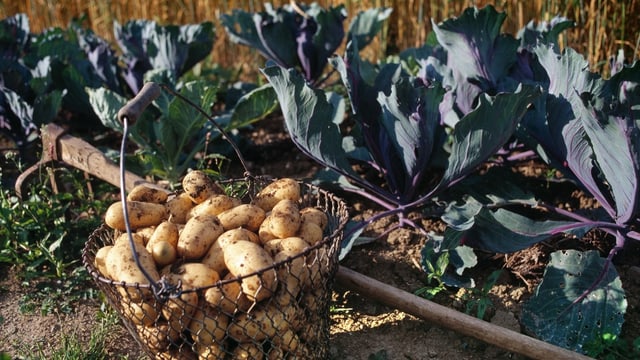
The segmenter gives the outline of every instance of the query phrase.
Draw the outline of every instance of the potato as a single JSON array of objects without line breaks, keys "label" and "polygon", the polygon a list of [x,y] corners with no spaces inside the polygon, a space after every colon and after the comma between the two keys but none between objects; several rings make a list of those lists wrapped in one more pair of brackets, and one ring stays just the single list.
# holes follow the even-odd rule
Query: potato
[{"label": "potato", "polygon": [[304,222],[310,222],[314,223],[320,227],[324,232],[324,230],[328,224],[328,217],[326,213],[322,210],[318,208],[312,207],[306,207],[300,210],[301,220],[304,224]]},{"label": "potato", "polygon": [[[145,202],[129,201],[127,203],[127,207],[131,229],[133,230],[145,227],[157,225],[168,217],[168,213],[165,205]],[[126,230],[122,203],[121,201],[117,201],[108,208],[105,215],[105,223],[112,228],[117,230],[124,231]]]},{"label": "potato", "polygon": [[207,287],[216,284],[220,279],[219,274],[205,265],[200,263],[184,263],[177,267],[174,271],[175,274],[179,276],[183,283],[183,289]]},{"label": "potato", "polygon": [[205,172],[199,170],[195,170],[190,172],[183,178],[182,185],[185,192],[191,199],[194,203],[199,204],[214,195],[219,194],[223,194],[224,190],[209,177]]},{"label": "potato", "polygon": [[328,256],[326,248],[318,248],[307,255],[307,261],[309,272],[309,276],[308,287],[313,289],[322,287],[322,281],[327,277],[328,273]]},{"label": "potato", "polygon": [[152,244],[151,251],[150,251],[154,260],[156,264],[160,267],[171,264],[177,259],[177,251],[175,247],[166,241],[158,241]]},{"label": "potato", "polygon": [[[156,351],[158,352],[166,350],[170,346],[170,341],[168,337],[162,331],[160,326],[156,326],[136,325],[136,330],[143,343],[149,347],[152,351]],[[168,325],[164,327],[168,330]]]},{"label": "potato", "polygon": [[306,250],[311,245],[303,239],[299,237],[290,237],[282,239],[278,244],[278,249],[281,251],[285,251],[291,254],[298,254]]},{"label": "potato", "polygon": [[154,228],[153,232],[146,243],[147,250],[151,252],[151,250],[156,242],[163,241],[168,243],[176,249],[178,241],[179,233],[179,229],[177,225],[167,220],[162,222]]},{"label": "potato", "polygon": [[258,230],[258,234],[261,244],[265,244],[270,241],[275,239],[279,238],[272,233],[271,234],[270,225],[270,219],[271,219],[268,215],[261,224]]},{"label": "potato", "polygon": [[261,347],[256,344],[252,342],[245,343],[241,343],[235,348],[233,352],[232,357],[234,359],[244,360],[245,359],[260,360],[264,359],[264,353]]},{"label": "potato", "polygon": [[[273,265],[273,258],[258,244],[248,241],[239,241],[223,248],[224,260],[227,268],[235,277],[241,277],[269,267]],[[275,270],[268,270],[259,275],[250,276],[242,279],[242,290],[249,299],[258,302],[273,295],[277,286],[277,282]]]},{"label": "potato", "polygon": [[158,318],[159,313],[159,307],[155,301],[149,300],[150,301],[134,302],[126,303],[122,305],[123,312],[123,316],[131,322],[136,325],[140,325],[149,326],[153,324]]},{"label": "potato", "polygon": [[223,344],[217,345],[203,346],[196,344],[196,352],[198,356],[198,360],[219,360],[225,358],[226,354]]},{"label": "potato", "polygon": [[[172,284],[176,285],[181,282],[183,291],[191,289],[207,287],[215,285],[220,279],[219,274],[202,263],[184,263],[176,268],[175,271],[167,276],[168,281]],[[197,292],[183,292],[179,298],[168,300],[163,309],[163,315],[171,322],[179,322],[186,329],[192,320],[193,316],[197,310],[199,301]]]},{"label": "potato", "polygon": [[224,231],[224,229],[218,217],[211,215],[202,215],[191,218],[186,224],[179,236],[177,247],[178,256],[189,260],[202,258],[207,252],[211,246]]},{"label": "potato", "polygon": [[[278,279],[280,286],[288,292],[292,297],[296,297],[308,281],[309,270],[308,270],[305,257],[301,256],[293,259],[277,268]],[[297,253],[286,251],[280,251],[274,258],[274,262],[278,263],[294,257]]]},{"label": "potato", "polygon": [[138,325],[136,327],[137,332],[142,341],[147,345],[148,345],[151,350],[159,352],[166,351],[169,346],[173,343],[176,344],[180,337],[179,325],[175,324],[171,325],[166,322],[161,322],[150,326]]},{"label": "potato", "polygon": [[284,199],[277,203],[273,208],[271,212],[268,216],[268,231],[278,238],[284,238],[294,236],[298,231],[301,223],[299,209],[297,203],[291,200]]},{"label": "potato", "polygon": [[222,248],[230,244],[241,240],[254,242],[255,243],[260,244],[260,241],[257,235],[253,232],[244,228],[238,227],[240,228],[231,229],[226,231],[219,236],[217,240]]},{"label": "potato", "polygon": [[273,340],[274,345],[283,350],[284,352],[297,353],[298,350],[302,350],[301,342],[297,334],[294,333],[291,329],[287,329],[284,333],[278,334],[278,336],[274,337]]},{"label": "potato", "polygon": [[247,313],[242,313],[235,317],[227,329],[227,333],[235,340],[239,342],[260,341],[272,337],[280,331],[284,331],[289,327],[285,320],[284,315],[280,309],[271,304],[268,305],[256,307]]},{"label": "potato", "polygon": [[224,261],[224,254],[220,243],[217,239],[210,247],[205,255],[201,260],[201,262],[217,272],[222,275],[228,271],[226,265]]},{"label": "potato", "polygon": [[268,254],[273,257],[279,252],[282,250],[280,243],[283,239],[279,239],[275,238],[275,239],[270,240],[263,244],[263,247]]},{"label": "potato", "polygon": [[[130,243],[127,239],[126,233],[121,235],[115,242],[113,246],[109,251],[105,260],[105,264],[107,271],[115,281],[130,283],[148,284],[149,280],[145,276],[141,269],[137,264],[134,258]],[[134,241],[134,246],[141,265],[154,282],[159,281],[159,274],[152,256],[146,249],[141,240],[136,234],[132,234]],[[137,289],[133,287],[117,287],[123,296],[130,296],[133,301],[140,301],[142,298],[141,294],[145,296],[151,295],[151,291],[146,288]]]},{"label": "potato", "polygon": [[135,230],[135,233],[141,237],[143,241],[144,244],[147,244],[156,228],[156,226],[148,226],[150,227],[146,227],[140,228]]},{"label": "potato", "polygon": [[178,297],[171,297],[164,302],[161,311],[165,319],[171,324],[177,326],[176,330],[180,333],[189,326],[192,317],[198,307],[198,292],[184,291],[195,288],[185,280],[182,275],[171,273],[164,276],[169,283],[176,286],[181,283],[182,294]]},{"label": "potato", "polygon": [[187,220],[192,217],[198,215],[208,214],[213,215],[217,215],[224,211],[228,210],[232,208],[241,204],[240,200],[223,194],[217,194],[210,197],[201,203],[193,207],[189,212],[187,216]]},{"label": "potato", "polygon": [[314,245],[322,241],[323,237],[323,231],[321,227],[315,223],[306,221],[301,223],[301,224],[296,235],[304,240],[311,245]]},{"label": "potato", "polygon": [[170,215],[169,220],[173,223],[180,224],[184,224],[187,220],[187,216],[190,210],[194,207],[194,203],[187,193],[181,193],[167,201],[166,207]]},{"label": "potato", "polygon": [[169,195],[169,191],[153,185],[151,184],[139,184],[132,189],[127,196],[127,201],[134,201],[147,202],[159,204],[164,204],[167,200]]},{"label": "potato", "polygon": [[96,252],[94,260],[94,265],[98,271],[103,277],[107,278],[112,279],[111,275],[108,273],[106,265],[106,258],[109,252],[113,246],[112,245],[108,245],[102,247]]},{"label": "potato", "polygon": [[194,314],[189,327],[189,331],[194,342],[199,345],[208,346],[216,343],[220,344],[225,338],[226,334],[226,330],[230,321],[228,316],[215,310],[211,307],[201,302],[199,307]]},{"label": "potato", "polygon": [[284,239],[276,239],[269,241],[264,245],[264,249],[272,256],[274,256],[278,253],[282,251],[286,251],[292,254],[297,254],[306,250],[310,245],[300,237],[289,237]]},{"label": "potato", "polygon": [[277,347],[273,346],[269,349],[269,353],[267,355],[267,359],[270,360],[282,360],[286,359],[286,357],[284,351]]},{"label": "potato", "polygon": [[300,200],[301,194],[300,185],[296,180],[288,178],[283,178],[274,181],[262,189],[254,198],[251,203],[260,207],[266,212],[271,210],[279,201],[287,199],[296,202]]},{"label": "potato", "polygon": [[[205,291],[205,299],[208,304],[229,316],[233,316],[238,311],[246,312],[253,304],[242,291],[241,283],[239,281],[235,281],[224,284],[220,287],[213,287]],[[225,276],[224,280],[229,280],[236,277],[230,273]]]},{"label": "potato", "polygon": [[[224,256],[224,262],[229,270],[234,276],[239,277],[245,276],[268,267],[273,266],[273,258],[259,245],[250,241],[241,241],[231,244],[222,249]],[[249,299],[257,302],[272,296],[277,286],[277,282],[275,270],[268,270],[259,275],[250,276],[242,279],[242,291]]]},{"label": "potato", "polygon": [[266,215],[263,209],[257,206],[249,204],[242,204],[231,209],[224,211],[218,215],[218,217],[225,230],[236,229],[234,228],[243,227],[254,232],[258,230]]}]

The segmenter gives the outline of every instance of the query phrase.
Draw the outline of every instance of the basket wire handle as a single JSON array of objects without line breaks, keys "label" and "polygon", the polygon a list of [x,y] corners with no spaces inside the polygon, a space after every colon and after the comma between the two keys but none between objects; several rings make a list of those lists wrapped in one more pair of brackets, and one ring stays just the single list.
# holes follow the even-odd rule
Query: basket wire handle
[{"label": "basket wire handle", "polygon": [[147,82],[136,96],[124,105],[118,112],[117,116],[123,126],[123,136],[121,141],[119,166],[120,170],[120,195],[124,214],[125,227],[135,263],[149,283],[155,297],[164,301],[171,297],[176,298],[182,294],[181,285],[181,281],[176,285],[169,284],[165,277],[156,282],[145,269],[142,265],[136,251],[129,219],[125,183],[125,164],[124,157],[129,123],[133,124],[139,118],[146,108],[150,104],[161,95],[162,89],[184,101],[199,112],[208,119],[222,135],[225,139],[233,148],[244,170],[244,175],[251,183],[255,178],[248,169],[247,165],[238,147],[225,130],[207,113],[199,106],[186,97],[175,91],[165,84],[159,84],[152,82]]},{"label": "basket wire handle", "polygon": [[120,150],[119,168],[120,170],[120,194],[123,210],[125,227],[134,260],[137,266],[149,283],[155,297],[164,301],[171,297],[177,298],[182,294],[180,280],[177,285],[173,285],[167,282],[165,277],[161,278],[158,282],[154,280],[142,265],[138,256],[132,234],[131,225],[129,219],[125,182],[126,175],[124,158],[129,122],[135,123],[146,107],[161,94],[161,90],[159,86],[152,82],[147,82],[139,93],[124,106],[120,110],[117,115],[123,126],[123,133]]}]

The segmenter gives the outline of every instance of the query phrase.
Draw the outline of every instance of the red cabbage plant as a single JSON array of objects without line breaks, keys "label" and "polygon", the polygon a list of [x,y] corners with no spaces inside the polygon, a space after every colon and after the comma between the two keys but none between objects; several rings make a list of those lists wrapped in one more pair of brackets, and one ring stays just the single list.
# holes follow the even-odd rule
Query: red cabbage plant
[{"label": "red cabbage plant", "polygon": [[[291,138],[301,151],[332,171],[343,189],[371,200],[380,205],[384,211],[354,227],[353,234],[380,218],[397,215],[397,226],[409,226],[427,232],[406,216],[411,211],[420,209],[432,203],[438,195],[454,186],[494,154],[510,138],[528,106],[539,94],[539,90],[530,86],[519,86],[515,92],[480,96],[476,107],[460,119],[451,133],[444,123],[440,108],[447,91],[437,82],[428,84],[404,72],[400,64],[385,64],[377,72],[364,71],[355,41],[348,46],[345,58],[334,56],[330,61],[340,74],[349,97],[352,113],[350,117],[355,124],[350,132],[343,134],[339,128],[346,115],[344,99],[339,95],[312,87],[296,70],[273,65],[262,70],[276,92]],[[355,164],[377,173],[382,182],[367,179],[353,169]],[[355,237],[344,245],[347,252]]]},{"label": "red cabbage plant", "polygon": [[[583,353],[584,346],[605,333],[619,334],[626,308],[625,294],[616,271],[612,264],[615,255],[627,247],[630,240],[640,240],[637,228],[640,223],[639,203],[640,141],[639,115],[640,93],[640,64],[624,67],[607,80],[590,71],[583,57],[569,47],[560,53],[554,44],[541,44],[531,48],[528,76],[523,81],[543,87],[545,95],[535,100],[533,108],[525,115],[517,132],[519,138],[538,154],[540,158],[594,198],[602,208],[585,216],[530,198],[519,203],[512,198],[496,196],[488,200],[468,193],[462,203],[451,203],[442,218],[450,225],[444,243],[457,245],[462,244],[490,252],[508,253],[520,250],[563,232],[580,238],[590,229],[599,229],[613,237],[616,242],[604,259],[595,252],[566,251],[554,253],[535,296],[524,305],[522,321],[524,326],[542,339]],[[514,209],[515,204],[544,211],[546,219],[533,219]]]}]

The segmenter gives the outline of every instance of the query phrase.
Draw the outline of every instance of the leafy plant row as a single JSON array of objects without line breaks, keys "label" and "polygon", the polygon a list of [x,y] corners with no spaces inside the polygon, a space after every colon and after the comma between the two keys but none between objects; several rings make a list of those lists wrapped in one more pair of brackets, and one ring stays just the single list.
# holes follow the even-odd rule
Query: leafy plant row
[{"label": "leafy plant row", "polygon": [[[597,252],[565,251],[554,253],[535,295],[523,306],[522,325],[540,338],[577,351],[606,333],[618,335],[620,331],[627,303],[622,285],[612,262],[615,254],[624,251],[628,242],[640,239],[635,229],[638,224],[638,105],[640,65],[615,64],[613,74],[609,80],[589,71],[585,59],[569,47],[560,51],[557,35],[574,24],[567,19],[557,18],[549,23],[531,24],[514,36],[499,32],[507,15],[490,7],[466,9],[460,17],[433,24],[432,40],[420,48],[404,50],[398,60],[373,65],[359,57],[359,39],[350,36],[344,56],[332,56],[329,62],[339,75],[349,99],[317,86],[296,69],[273,65],[262,70],[276,92],[293,142],[306,154],[327,168],[333,184],[378,203],[385,211],[353,227],[351,241],[368,224],[385,216],[397,216],[397,226],[411,226],[427,234],[427,230],[407,217],[412,210],[426,212],[444,201],[446,205],[440,217],[449,225],[445,233],[429,241],[423,251],[423,262],[433,264],[445,253],[451,260],[451,273],[444,280],[450,286],[472,286],[474,280],[462,275],[465,269],[476,264],[475,250],[510,254],[562,233],[580,238],[594,228],[614,237],[616,243],[604,259]],[[597,200],[601,210],[585,216],[541,201],[497,165],[533,154]],[[354,164],[378,175],[366,178],[354,170]],[[354,126],[342,126],[347,118]],[[489,171],[476,172],[481,165]]]},{"label": "leafy plant row", "polygon": [[[359,52],[379,31],[392,10],[377,7],[358,14],[344,32],[345,11],[342,6],[325,9],[314,3],[308,6],[291,4],[250,14],[239,10],[220,18],[233,41],[255,48],[269,61],[262,71],[269,84],[220,84],[187,72],[210,52],[215,32],[211,24],[164,26],[142,20],[113,26],[121,55],[88,30],[73,22],[68,30],[54,29],[38,35],[30,34],[25,15],[5,19],[0,26],[3,62],[0,66],[0,126],[23,144],[35,140],[38,127],[63,115],[120,130],[114,114],[145,80],[154,80],[172,87],[203,108],[213,112],[222,97],[225,106],[215,116],[228,130],[259,121],[279,104],[291,137],[300,150],[327,168],[318,180],[374,201],[384,210],[367,221],[353,224],[340,256],[346,255],[366,226],[381,217],[396,216],[398,226],[409,226],[431,238],[422,252],[426,272],[444,256],[450,262],[443,283],[455,286],[473,286],[473,280],[463,272],[477,263],[476,251],[507,253],[523,249],[561,233],[579,237],[596,228],[615,238],[615,245],[605,258],[594,252],[566,251],[553,253],[537,292],[523,309],[522,323],[530,332],[543,339],[577,351],[584,351],[583,346],[604,334],[619,335],[627,303],[612,257],[640,238],[635,230],[638,220],[638,64],[627,65],[619,58],[609,79],[589,71],[585,59],[570,48],[560,50],[556,37],[574,24],[565,18],[529,25],[514,36],[500,32],[506,16],[491,7],[466,9],[460,16],[433,25],[433,32],[425,46],[409,49],[376,65],[361,58]],[[204,117],[179,100],[163,94],[131,133],[146,171],[175,182],[216,134]],[[509,169],[515,159],[535,156],[595,199],[601,209],[586,215],[560,208],[537,198]],[[442,218],[448,226],[444,234],[432,234],[407,215],[415,211]],[[345,41],[344,55],[333,55]],[[358,168],[377,175],[365,178]]]}]

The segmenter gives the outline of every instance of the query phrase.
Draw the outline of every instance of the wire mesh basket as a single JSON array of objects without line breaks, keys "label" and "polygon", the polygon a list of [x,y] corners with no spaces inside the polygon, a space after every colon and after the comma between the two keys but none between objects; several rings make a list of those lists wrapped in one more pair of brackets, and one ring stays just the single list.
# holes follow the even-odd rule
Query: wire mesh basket
[{"label": "wire mesh basket", "polygon": [[[332,194],[313,185],[301,182],[301,207],[313,207],[324,211],[328,219],[322,240],[295,255],[276,259],[273,265],[240,277],[224,276],[211,287],[187,288],[180,284],[170,291],[157,291],[149,284],[116,282],[103,276],[97,268],[95,262],[97,252],[105,246],[112,245],[119,233],[103,224],[90,235],[82,254],[83,263],[110,304],[118,313],[124,325],[145,352],[153,359],[322,359],[328,357],[329,329],[329,304],[334,276],[338,266],[338,257],[344,227],[348,219],[348,210],[344,202]],[[256,179],[229,180],[226,187],[242,192],[246,202],[270,182]],[[242,290],[243,283],[250,280],[263,285],[274,281],[277,285],[265,290],[272,292],[264,299],[248,297]],[[165,286],[162,278],[160,287]]]}]

